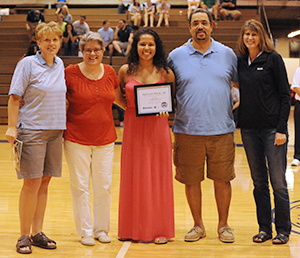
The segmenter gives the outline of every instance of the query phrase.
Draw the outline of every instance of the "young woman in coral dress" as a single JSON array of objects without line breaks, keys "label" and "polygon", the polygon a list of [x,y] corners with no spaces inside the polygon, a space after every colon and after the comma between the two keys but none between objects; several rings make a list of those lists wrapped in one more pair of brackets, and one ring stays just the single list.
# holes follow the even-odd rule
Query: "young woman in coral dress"
[{"label": "young woman in coral dress", "polygon": [[143,29],[136,34],[134,38],[132,48],[128,60],[128,64],[123,65],[119,72],[119,78],[121,87],[125,87],[125,92],[127,103],[127,108],[125,114],[125,122],[122,147],[121,166],[120,198],[119,209],[119,235],[120,240],[128,239],[136,241],[153,241],[157,244],[165,244],[171,238],[175,237],[174,228],[174,214],[171,137],[168,119],[168,113],[162,113],[156,116],[149,116],[137,117],[135,109],[134,88],[135,85],[151,84],[169,82],[175,83],[174,73],[167,66],[166,56],[163,47],[162,42],[157,33],[150,29]]}]

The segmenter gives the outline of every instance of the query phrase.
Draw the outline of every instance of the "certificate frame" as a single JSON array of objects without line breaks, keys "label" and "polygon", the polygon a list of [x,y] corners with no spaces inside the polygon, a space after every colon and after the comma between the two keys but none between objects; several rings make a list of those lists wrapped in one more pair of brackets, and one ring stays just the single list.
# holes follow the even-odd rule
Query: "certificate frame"
[{"label": "certificate frame", "polygon": [[162,112],[174,113],[174,100],[173,83],[171,82],[169,83],[150,84],[136,85],[134,87],[135,100],[136,110],[136,117],[143,116],[152,116],[158,114]]}]

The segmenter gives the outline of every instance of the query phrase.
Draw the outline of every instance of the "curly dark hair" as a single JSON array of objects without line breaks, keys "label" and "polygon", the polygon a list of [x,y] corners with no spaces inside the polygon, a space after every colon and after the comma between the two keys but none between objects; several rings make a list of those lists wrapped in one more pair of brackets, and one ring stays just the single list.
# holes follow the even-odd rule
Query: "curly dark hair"
[{"label": "curly dark hair", "polygon": [[153,58],[153,65],[159,70],[163,68],[164,69],[168,72],[167,60],[165,50],[162,41],[159,36],[154,30],[148,28],[144,28],[146,29],[139,30],[135,35],[133,39],[132,47],[129,54],[128,61],[129,68],[127,71],[128,74],[134,74],[138,69],[139,61],[139,57],[137,49],[137,45],[140,39],[141,35],[146,34],[152,35],[154,38],[156,46],[156,52]]}]

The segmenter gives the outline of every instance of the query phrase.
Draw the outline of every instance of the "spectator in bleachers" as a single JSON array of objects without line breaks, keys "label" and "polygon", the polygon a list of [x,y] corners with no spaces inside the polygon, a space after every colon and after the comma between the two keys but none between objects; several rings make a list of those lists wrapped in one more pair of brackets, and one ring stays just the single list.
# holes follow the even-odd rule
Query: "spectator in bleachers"
[{"label": "spectator in bleachers", "polygon": [[33,43],[32,42],[28,48],[27,53],[23,56],[25,57],[33,55],[35,55],[38,49],[38,46],[35,44]]},{"label": "spectator in bleachers", "polygon": [[60,13],[57,17],[57,22],[58,26],[62,29],[62,32],[64,32],[67,24],[68,23],[64,21],[64,16],[61,14]]},{"label": "spectator in bleachers", "polygon": [[222,20],[226,20],[230,18],[231,20],[231,18],[235,20],[239,20],[241,15],[241,12],[237,10],[236,9],[236,0],[220,0],[220,9],[219,14],[220,12],[220,17]]},{"label": "spectator in bleachers", "polygon": [[125,13],[125,12],[133,2],[133,0],[119,0],[118,10],[118,14],[121,14]]},{"label": "spectator in bleachers", "polygon": [[144,27],[148,27],[148,20],[150,20],[150,27],[154,27],[155,8],[155,4],[150,0],[145,0],[147,1],[143,4],[144,14]]},{"label": "spectator in bleachers", "polygon": [[189,17],[192,11],[200,7],[200,2],[202,1],[198,0],[187,0],[188,8],[187,13],[187,17],[189,20]]},{"label": "spectator in bleachers", "polygon": [[80,18],[80,20],[74,21],[73,25],[74,29],[77,33],[79,37],[79,39],[85,34],[90,31],[89,25],[86,22],[86,17],[85,15],[81,15]]},{"label": "spectator in bleachers", "polygon": [[121,19],[114,33],[114,39],[113,43],[114,49],[119,53],[124,55],[122,56],[126,56],[128,55],[131,48],[132,43],[134,34],[133,35],[133,30],[130,26],[126,24],[125,20],[123,20]]},{"label": "spectator in bleachers", "polygon": [[165,26],[168,27],[169,27],[169,17],[170,17],[169,13],[171,6],[168,2],[167,4],[167,0],[161,0],[161,3],[157,4],[157,11],[159,15],[158,24],[157,22],[157,27],[160,27],[163,20],[164,20]]},{"label": "spectator in bleachers", "polygon": [[114,32],[112,28],[110,26],[110,22],[106,20],[104,20],[103,23],[103,27],[98,30],[98,32],[102,37],[104,41],[104,45],[105,49],[106,49],[104,53],[108,51],[110,59],[110,65],[112,65],[112,57],[114,48],[112,43],[114,38]]},{"label": "spectator in bleachers", "polygon": [[144,5],[140,4],[140,0],[133,0],[133,4],[130,5],[128,9],[129,13],[131,16],[131,21],[133,21],[134,26],[140,26],[141,24],[142,16],[143,6]]},{"label": "spectator in bleachers", "polygon": [[64,17],[64,21],[68,23],[72,23],[72,15],[71,15],[67,6],[68,5],[63,5],[62,8],[61,13]]},{"label": "spectator in bleachers", "polygon": [[78,37],[77,33],[74,29],[72,24],[70,23],[68,23],[63,34],[63,40],[64,56],[75,56],[75,52],[78,48]]},{"label": "spectator in bleachers", "polygon": [[201,5],[200,3],[201,8],[205,9],[212,13],[215,20],[219,20],[219,5],[220,7],[218,0],[201,0]]},{"label": "spectator in bleachers", "polygon": [[56,0],[55,4],[56,6],[56,10],[55,14],[59,14],[63,5],[67,5],[68,4],[68,0]]},{"label": "spectator in bleachers", "polygon": [[35,35],[34,31],[35,31],[36,26],[40,23],[45,21],[43,13],[38,10],[33,9],[28,12],[27,19],[26,27],[29,40],[31,41],[35,41],[35,39],[33,39]]}]

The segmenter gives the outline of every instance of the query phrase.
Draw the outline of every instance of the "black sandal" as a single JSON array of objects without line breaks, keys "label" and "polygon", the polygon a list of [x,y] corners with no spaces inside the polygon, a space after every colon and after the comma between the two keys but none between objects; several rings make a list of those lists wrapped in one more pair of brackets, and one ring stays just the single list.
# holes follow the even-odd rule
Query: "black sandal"
[{"label": "black sandal", "polygon": [[[273,239],[272,243],[273,241],[273,244],[286,244],[289,240],[289,236],[283,235],[284,234],[279,234]],[[276,240],[279,240],[279,242],[276,242]]]},{"label": "black sandal", "polygon": [[[258,243],[262,243],[270,239],[272,239],[272,233],[268,234],[266,232],[262,231],[258,234],[253,236],[253,242]],[[260,241],[254,239],[258,238]]]},{"label": "black sandal", "polygon": [[[39,233],[34,236],[31,236],[32,241],[32,245],[42,248],[47,249],[56,249],[56,243],[56,242],[50,239],[42,232]],[[55,245],[49,245],[49,243],[54,243]]]},{"label": "black sandal", "polygon": [[[18,241],[16,245],[16,251],[19,253],[24,254],[28,254],[32,253],[31,246],[31,240],[29,236],[24,236],[26,235],[22,236],[18,239]],[[28,250],[27,248],[28,246]]]}]

